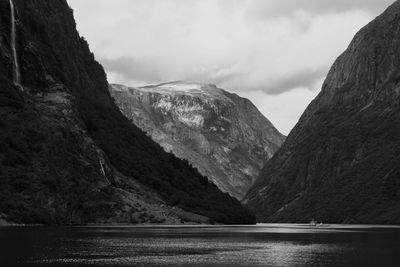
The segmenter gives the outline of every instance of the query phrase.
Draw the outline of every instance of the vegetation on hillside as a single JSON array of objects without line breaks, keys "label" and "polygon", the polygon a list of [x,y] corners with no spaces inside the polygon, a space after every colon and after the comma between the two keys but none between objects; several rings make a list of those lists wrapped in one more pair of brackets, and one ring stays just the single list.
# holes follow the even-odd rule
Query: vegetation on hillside
[{"label": "vegetation on hillside", "polygon": [[[22,84],[33,94],[40,94],[56,83],[62,84],[69,90],[76,101],[77,112],[75,116],[98,146],[106,153],[113,166],[127,176],[137,180],[151,188],[172,205],[176,205],[189,211],[210,217],[214,221],[225,223],[251,223],[255,221],[254,216],[236,200],[220,191],[186,162],[168,154],[122,115],[108,93],[106,76],[101,65],[96,62],[85,40],[78,35],[72,13],[65,0],[47,0],[35,1],[15,0],[19,22],[18,27],[18,52],[22,75]],[[120,200],[116,199],[112,186],[99,186],[99,170],[88,167],[84,160],[90,160],[89,151],[85,151],[79,144],[77,133],[72,130],[61,114],[53,113],[48,108],[38,107],[35,99],[27,94],[19,92],[12,84],[12,63],[10,59],[9,32],[1,30],[0,35],[0,140],[0,213],[6,214],[9,220],[26,223],[47,223],[94,222],[96,218],[111,216],[119,209]],[[0,5],[0,29],[7,29],[10,22],[9,7],[5,0]]]}]

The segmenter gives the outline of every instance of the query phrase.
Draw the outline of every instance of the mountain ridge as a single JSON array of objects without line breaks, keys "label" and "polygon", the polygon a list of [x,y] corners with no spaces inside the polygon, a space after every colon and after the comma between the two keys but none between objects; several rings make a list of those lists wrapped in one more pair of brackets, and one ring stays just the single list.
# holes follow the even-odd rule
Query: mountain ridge
[{"label": "mountain ridge", "polygon": [[278,132],[271,122],[263,116],[249,100],[230,93],[212,84],[178,81],[143,87],[128,87],[120,85],[110,85],[110,92],[123,113],[150,136],[166,150],[170,151],[180,158],[187,160],[203,174],[211,180],[222,190],[241,200],[254,181],[265,161],[271,157],[283,141],[285,137]]},{"label": "mountain ridge", "polygon": [[319,221],[339,223],[400,223],[400,173],[399,120],[400,66],[399,62],[400,26],[400,2],[397,1],[382,14],[358,32],[347,49],[334,63],[324,83],[320,94],[310,104],[282,147],[266,165],[256,183],[246,197],[246,204],[257,212],[258,220],[269,222],[308,222],[314,218]]},{"label": "mountain ridge", "polygon": [[[108,93],[108,84],[103,67],[97,62],[86,40],[78,34],[72,10],[65,0],[44,0],[36,1],[14,0],[16,33],[16,51],[20,68],[22,92],[13,81],[13,60],[10,34],[8,30],[0,31],[0,209],[0,218],[17,223],[70,224],[103,223],[141,223],[160,222],[179,223],[193,216],[189,213],[199,214],[198,219],[208,218],[208,223],[254,223],[254,216],[236,200],[223,193],[210,183],[186,162],[166,152],[123,116]],[[9,1],[0,1],[0,29],[10,29],[12,22]]]}]

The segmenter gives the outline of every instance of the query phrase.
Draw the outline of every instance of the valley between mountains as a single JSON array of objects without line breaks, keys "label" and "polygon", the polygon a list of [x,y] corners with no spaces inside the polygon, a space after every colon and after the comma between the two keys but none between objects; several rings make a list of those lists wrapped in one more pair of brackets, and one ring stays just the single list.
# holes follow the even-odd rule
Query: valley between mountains
[{"label": "valley between mountains", "polygon": [[140,87],[109,83],[105,71],[89,48],[88,42],[78,33],[73,12],[66,0],[1,0],[0,8],[0,224],[86,225],[91,224],[253,224],[257,222],[305,223],[315,220],[330,223],[400,224],[400,1],[396,1],[382,14],[359,31],[347,49],[334,63],[317,98],[312,101],[288,137],[283,136],[265,116],[247,99],[207,82],[178,81]]}]

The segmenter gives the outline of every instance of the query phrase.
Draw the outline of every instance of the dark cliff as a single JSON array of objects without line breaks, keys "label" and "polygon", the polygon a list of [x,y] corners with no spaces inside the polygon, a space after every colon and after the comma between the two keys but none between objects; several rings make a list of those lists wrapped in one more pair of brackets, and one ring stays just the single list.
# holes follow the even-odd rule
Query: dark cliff
[{"label": "dark cliff", "polygon": [[336,60],[325,81],[321,93],[309,106],[291,133],[282,147],[266,165],[256,184],[247,195],[246,202],[256,211],[260,221],[278,222],[308,222],[313,218],[319,221],[330,222],[385,223],[400,223],[400,32],[400,2],[396,1],[391,7],[360,31],[355,37],[345,52]]},{"label": "dark cliff", "polygon": [[138,194],[150,191],[154,193],[152,200],[160,206],[178,206],[188,211],[206,216],[215,221],[226,223],[248,223],[253,221],[253,217],[239,202],[218,190],[216,186],[210,183],[185,161],[181,160],[166,152],[123,116],[109,94],[106,76],[101,65],[97,63],[85,40],[77,33],[72,11],[65,0],[14,0],[16,17],[17,51],[21,74],[22,91],[12,83],[13,60],[10,44],[10,28],[11,22],[9,1],[1,0],[0,7],[0,215],[10,221],[22,223],[83,223],[105,221],[129,222],[139,212],[144,216],[139,204],[145,201],[145,197],[138,199]]},{"label": "dark cliff", "polygon": [[250,101],[235,94],[231,94],[213,85],[183,82],[173,82],[159,85],[139,88],[130,88],[119,85],[110,86],[111,94],[125,116],[148,134],[167,151],[174,153],[177,157],[185,159],[212,181],[223,191],[241,200],[253,184],[265,162],[272,157],[282,143],[284,138],[268,119],[264,117]]}]

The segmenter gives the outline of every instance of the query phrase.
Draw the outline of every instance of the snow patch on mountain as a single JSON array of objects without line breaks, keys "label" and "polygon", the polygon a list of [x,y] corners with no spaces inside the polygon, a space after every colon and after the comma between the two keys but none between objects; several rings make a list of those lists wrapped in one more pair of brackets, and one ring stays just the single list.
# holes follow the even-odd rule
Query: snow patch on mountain
[{"label": "snow patch on mountain", "polygon": [[173,82],[175,83],[162,84],[155,87],[161,89],[178,91],[189,92],[195,90],[201,90],[206,85],[199,83],[189,83],[177,82]]},{"label": "snow patch on mountain", "polygon": [[161,99],[161,100],[155,103],[154,106],[156,108],[163,109],[169,111],[172,109],[173,105],[171,102],[166,99]]},{"label": "snow patch on mountain", "polygon": [[180,81],[176,82],[164,83],[163,84],[139,87],[133,89],[148,93],[154,93],[170,95],[186,95],[194,97],[197,96],[204,98],[213,99],[220,99],[226,101],[231,101],[231,99],[225,96],[222,89],[218,88],[216,85],[212,84],[201,83],[195,82],[185,82]]},{"label": "snow patch on mountain", "polygon": [[190,127],[196,128],[200,128],[203,126],[204,122],[204,118],[200,115],[193,115],[187,114],[186,116],[184,115],[179,116],[178,119],[180,121]]}]

